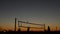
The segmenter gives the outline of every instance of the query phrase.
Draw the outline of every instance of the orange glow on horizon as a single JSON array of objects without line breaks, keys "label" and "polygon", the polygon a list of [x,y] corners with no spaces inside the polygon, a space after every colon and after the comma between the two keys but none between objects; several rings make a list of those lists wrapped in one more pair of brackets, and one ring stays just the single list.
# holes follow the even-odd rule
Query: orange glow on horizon
[{"label": "orange glow on horizon", "polygon": [[[60,31],[60,27],[58,26],[57,25],[57,30],[56,29],[56,27],[54,26],[50,26],[50,31],[59,31]],[[42,29],[30,28],[30,31],[44,31],[44,29]],[[2,30],[5,30],[10,31],[8,30],[14,31],[14,28],[12,27],[9,29],[5,27],[6,28],[2,28]],[[27,28],[21,27],[21,31],[27,31]],[[18,26],[16,30],[17,32],[18,30]],[[46,28],[46,30],[47,30],[47,29]]]},{"label": "orange glow on horizon", "polygon": [[[10,31],[8,30],[14,31],[14,28],[11,27],[9,30],[7,27],[3,27],[5,28],[2,28],[2,32],[3,30]],[[39,31],[41,29],[30,28],[30,31]],[[21,27],[21,31],[27,31],[27,28]],[[18,28],[15,29],[18,31]]]}]

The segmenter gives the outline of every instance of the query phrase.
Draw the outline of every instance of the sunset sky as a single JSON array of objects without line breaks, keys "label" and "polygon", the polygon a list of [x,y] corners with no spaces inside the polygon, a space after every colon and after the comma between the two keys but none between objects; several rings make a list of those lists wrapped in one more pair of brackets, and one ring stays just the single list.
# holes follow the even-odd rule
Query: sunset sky
[{"label": "sunset sky", "polygon": [[41,24],[45,24],[47,26],[45,27],[50,26],[51,28],[57,26],[58,26],[59,29],[60,27],[60,1],[58,0],[0,0],[0,26],[1,28],[10,29],[14,28],[14,20],[16,16],[17,20],[27,21],[33,23]]}]

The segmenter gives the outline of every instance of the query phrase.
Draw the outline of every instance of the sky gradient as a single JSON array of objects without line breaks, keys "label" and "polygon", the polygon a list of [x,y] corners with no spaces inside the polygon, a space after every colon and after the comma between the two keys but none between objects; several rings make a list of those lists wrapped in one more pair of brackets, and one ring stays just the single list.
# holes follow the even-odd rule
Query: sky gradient
[{"label": "sky gradient", "polygon": [[60,28],[60,1],[58,0],[0,0],[0,27],[4,28],[8,28],[9,29],[14,28],[14,22],[15,16],[18,20],[27,21],[28,21],[32,23],[36,23],[40,24],[43,23],[41,24],[46,24],[46,26],[52,26],[52,24],[55,28],[55,26],[59,26]]}]

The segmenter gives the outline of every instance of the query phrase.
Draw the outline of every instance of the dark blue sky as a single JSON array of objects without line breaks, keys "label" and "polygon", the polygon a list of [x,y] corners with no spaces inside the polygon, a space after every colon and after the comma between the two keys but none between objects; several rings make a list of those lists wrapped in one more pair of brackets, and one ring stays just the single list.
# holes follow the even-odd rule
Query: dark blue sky
[{"label": "dark blue sky", "polygon": [[[59,25],[60,27],[60,1],[58,0],[0,0],[0,25],[2,26],[6,25],[4,26],[10,27],[13,25],[14,25],[14,19],[16,16],[19,20],[28,21],[34,23],[41,23],[45,24],[50,25],[52,24],[56,26]],[[12,25],[9,25],[10,24]],[[8,25],[9,26],[7,26],[7,25]]]}]

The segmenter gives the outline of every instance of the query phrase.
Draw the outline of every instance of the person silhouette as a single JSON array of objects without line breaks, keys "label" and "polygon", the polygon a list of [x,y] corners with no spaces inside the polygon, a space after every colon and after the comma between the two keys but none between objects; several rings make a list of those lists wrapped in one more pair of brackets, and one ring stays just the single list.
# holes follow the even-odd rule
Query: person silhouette
[{"label": "person silhouette", "polygon": [[48,25],[48,32],[50,32],[50,27]]},{"label": "person silhouette", "polygon": [[18,32],[20,32],[20,28],[19,27]]},{"label": "person silhouette", "polygon": [[30,28],[29,26],[27,30],[29,33]]}]

